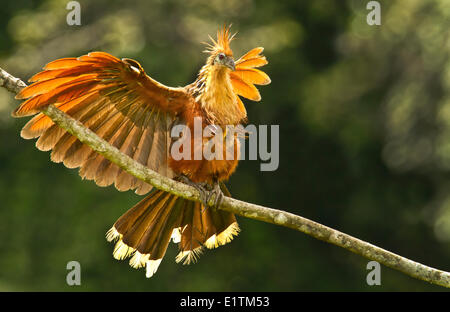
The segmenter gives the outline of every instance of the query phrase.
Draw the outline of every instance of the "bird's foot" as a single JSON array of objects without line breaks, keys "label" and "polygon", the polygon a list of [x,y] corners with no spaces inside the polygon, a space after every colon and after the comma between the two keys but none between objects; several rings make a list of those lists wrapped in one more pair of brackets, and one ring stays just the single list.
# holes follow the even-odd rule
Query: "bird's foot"
[{"label": "bird's foot", "polygon": [[196,183],[191,180],[186,176],[184,175],[180,175],[179,178],[180,181],[188,185],[193,187],[198,191],[200,195],[200,200],[206,208],[209,197],[209,191],[207,188],[208,184],[205,182],[200,183]]},{"label": "bird's foot", "polygon": [[214,196],[214,202],[213,207],[215,208],[219,208],[223,200],[224,195],[220,187],[220,183],[217,181],[216,180],[213,184],[212,190],[210,191],[208,200]]},{"label": "bird's foot", "polygon": [[218,208],[223,200],[224,195],[221,189],[218,181],[215,181],[212,186],[206,182],[196,183],[189,179],[187,176],[181,175],[180,178],[181,182],[182,182],[195,188],[200,194],[200,198],[205,210],[209,205],[209,201],[214,197],[214,203],[211,207]]}]

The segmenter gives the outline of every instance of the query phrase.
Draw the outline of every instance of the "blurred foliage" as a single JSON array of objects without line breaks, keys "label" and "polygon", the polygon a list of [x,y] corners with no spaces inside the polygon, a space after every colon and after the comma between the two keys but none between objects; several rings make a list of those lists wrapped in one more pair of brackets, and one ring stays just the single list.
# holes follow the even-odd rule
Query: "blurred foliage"
[{"label": "blurred foliage", "polygon": [[[422,263],[450,271],[450,35],[450,3],[446,0],[381,1],[382,26],[370,26],[366,24],[367,0],[270,1],[248,0],[170,1],[156,0],[110,1],[81,1],[81,26],[67,26],[65,0],[17,0],[3,2],[0,8],[0,66],[12,74],[26,79],[56,58],[80,55],[93,50],[107,51],[117,56],[137,59],[152,77],[168,85],[184,85],[192,81],[205,60],[202,43],[222,24],[231,22],[239,37],[232,43],[236,57],[256,46],[264,46],[270,64],[265,68],[273,83],[260,89],[263,100],[259,103],[246,102],[251,124],[280,124],[280,168],[274,172],[260,172],[258,161],[243,161],[228,185],[235,198],[285,210],[310,218]],[[18,103],[11,94],[2,89],[0,93],[0,269],[0,291],[56,290],[61,291],[339,291],[443,290],[383,267],[380,287],[366,285],[366,259],[288,229],[240,218],[242,233],[231,244],[205,253],[197,264],[189,266],[175,265],[176,246],[171,246],[155,277],[146,280],[144,272],[112,259],[113,245],[107,243],[103,236],[117,218],[141,198],[131,192],[120,193],[112,187],[99,188],[92,182],[82,181],[75,171],[50,162],[48,153],[39,152],[32,141],[21,140],[19,133],[26,120],[13,120],[9,114]],[[66,263],[72,260],[80,261],[82,270],[82,285],[71,287],[66,284]]]}]

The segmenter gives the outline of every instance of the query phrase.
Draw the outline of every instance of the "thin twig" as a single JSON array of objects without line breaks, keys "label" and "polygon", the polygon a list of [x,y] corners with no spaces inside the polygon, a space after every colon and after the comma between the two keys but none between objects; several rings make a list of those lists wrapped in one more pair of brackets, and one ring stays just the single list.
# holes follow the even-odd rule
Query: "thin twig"
[{"label": "thin twig", "polygon": [[[373,260],[418,279],[434,284],[450,288],[450,273],[426,266],[336,230],[331,228],[291,213],[241,201],[225,196],[219,208],[241,216],[282,226],[302,232],[315,238],[343,248],[369,259]],[[81,141],[127,172],[139,179],[157,188],[190,200],[200,201],[200,195],[194,187],[173,180],[159,174],[145,166],[135,161],[112,146],[78,121],[51,105],[41,111],[48,116],[57,124],[76,137]],[[26,84],[0,68],[0,85],[14,93],[18,93]]]}]

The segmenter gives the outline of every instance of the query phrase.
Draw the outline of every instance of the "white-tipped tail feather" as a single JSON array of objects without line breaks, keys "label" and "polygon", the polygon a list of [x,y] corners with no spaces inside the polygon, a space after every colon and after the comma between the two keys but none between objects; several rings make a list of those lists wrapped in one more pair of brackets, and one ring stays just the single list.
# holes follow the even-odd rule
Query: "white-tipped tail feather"
[{"label": "white-tipped tail feather", "polygon": [[171,238],[174,244],[175,243],[179,243],[181,240],[181,228],[175,228],[172,233]]},{"label": "white-tipped tail feather", "polygon": [[209,249],[217,248],[219,246],[218,243],[216,234],[215,234],[208,239],[207,239],[204,245]]},{"label": "white-tipped tail feather", "polygon": [[129,264],[134,268],[140,268],[145,266],[150,257],[150,254],[143,254],[138,251],[135,251],[135,252],[131,259],[130,260]]},{"label": "white-tipped tail feather", "polygon": [[[168,225],[165,230],[163,225],[159,230],[165,235],[165,245],[160,245],[162,240],[156,241],[155,236],[147,235],[145,239],[153,239],[152,243],[146,245],[146,242],[142,241],[142,234],[148,229],[152,228],[151,222],[136,222],[136,215],[140,213],[142,215],[141,220],[146,220],[145,209],[149,209],[145,202],[140,206],[134,206],[143,211],[135,210],[131,210],[131,212],[122,216],[106,234],[106,239],[110,242],[115,242],[113,257],[118,260],[123,260],[130,257],[129,263],[131,267],[138,269],[139,268],[146,267],[146,277],[149,278],[155,274],[161,262],[168,244],[170,240],[179,245],[180,251],[175,259],[177,263],[188,264],[195,263],[205,247],[209,249],[215,248],[228,243],[239,233],[240,229],[233,215],[228,215],[225,213],[215,215],[215,218],[219,220],[217,228],[223,229],[227,223],[228,225],[225,229],[218,233],[211,233],[211,229],[215,228],[212,217],[203,223],[202,221],[201,212],[196,215],[196,219],[180,226],[180,223]],[[153,209],[162,209],[164,204],[168,199],[155,193],[153,196],[158,199],[165,200],[160,202],[151,202]],[[200,237],[196,234],[194,235],[192,231],[198,231],[201,233],[209,233],[210,237]],[[161,222],[169,222],[169,216],[162,214],[160,215],[168,217]],[[139,246],[147,246],[142,251]],[[141,227],[136,229],[134,226]],[[136,237],[132,235],[141,235]]]},{"label": "white-tipped tail feather", "polygon": [[202,247],[198,247],[192,250],[182,251],[181,250],[178,254],[175,259],[177,263],[183,262],[183,265],[194,263],[198,260],[198,258],[202,252]]},{"label": "white-tipped tail feather", "polygon": [[217,248],[218,247],[228,243],[232,241],[234,237],[235,236],[239,234],[240,229],[236,221],[235,223],[230,224],[226,229],[217,235],[215,234],[212,236],[207,240],[206,241],[204,245],[209,249]]},{"label": "white-tipped tail feather", "polygon": [[[238,235],[240,229],[237,223],[238,222],[234,222],[223,231],[217,235],[215,234],[205,241],[204,246],[209,249],[216,248],[232,241],[235,235]],[[176,258],[177,263],[183,262],[183,265],[195,263],[203,251],[203,246],[192,249],[194,250],[180,251]]]},{"label": "white-tipped tail feather", "polygon": [[108,242],[112,242],[118,239],[121,239],[122,237],[122,235],[118,232],[114,226],[109,230],[108,230],[106,234],[106,238]]},{"label": "white-tipped tail feather", "polygon": [[116,244],[114,249],[113,254],[114,258],[118,260],[123,260],[130,256],[135,250],[135,249],[127,245],[120,239]]},{"label": "white-tipped tail feather", "polygon": [[146,267],[146,277],[149,278],[155,274],[162,260],[163,259],[150,260],[150,254],[143,254],[131,247],[125,244],[122,240],[122,235],[113,227],[106,233],[106,239],[110,242],[118,240],[115,246],[113,253],[113,257],[118,260],[123,260],[131,256],[129,263],[131,267],[135,268],[139,268]]},{"label": "white-tipped tail feather", "polygon": [[146,263],[146,277],[149,278],[153,276],[156,272],[162,260],[163,259],[158,259],[156,260],[148,260]]}]

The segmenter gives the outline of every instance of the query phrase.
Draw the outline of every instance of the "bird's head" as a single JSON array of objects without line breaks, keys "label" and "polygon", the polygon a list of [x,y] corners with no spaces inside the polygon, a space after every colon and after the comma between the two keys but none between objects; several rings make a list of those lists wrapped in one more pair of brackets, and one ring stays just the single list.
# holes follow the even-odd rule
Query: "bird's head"
[{"label": "bird's head", "polygon": [[213,65],[216,66],[223,66],[223,67],[231,69],[233,72],[235,69],[235,62],[233,56],[226,55],[224,52],[220,52],[214,57],[213,61]]},{"label": "bird's head", "polygon": [[213,66],[218,66],[225,69],[235,70],[235,62],[233,57],[233,53],[230,47],[230,42],[234,39],[235,34],[231,35],[230,30],[231,24],[229,27],[223,26],[223,28],[218,30],[217,35],[217,41],[210,37],[211,43],[207,43],[207,50],[204,51],[210,55],[207,64]]},{"label": "bird's head", "polygon": [[255,101],[261,100],[261,96],[255,85],[263,85],[271,83],[268,75],[257,68],[262,66],[268,63],[265,57],[260,53],[264,52],[262,47],[258,47],[251,50],[235,61],[233,57],[233,53],[230,47],[230,43],[236,35],[230,33],[230,27],[225,26],[218,29],[216,41],[210,36],[211,43],[206,43],[207,49],[205,52],[209,54],[206,64],[201,68],[197,79],[192,85],[192,91],[201,103],[203,108],[208,111],[214,120],[222,124],[237,124],[246,118],[246,109],[239,96]]}]

